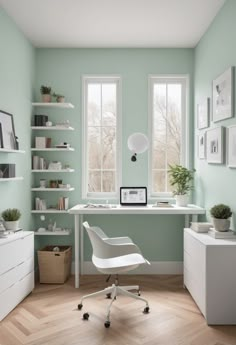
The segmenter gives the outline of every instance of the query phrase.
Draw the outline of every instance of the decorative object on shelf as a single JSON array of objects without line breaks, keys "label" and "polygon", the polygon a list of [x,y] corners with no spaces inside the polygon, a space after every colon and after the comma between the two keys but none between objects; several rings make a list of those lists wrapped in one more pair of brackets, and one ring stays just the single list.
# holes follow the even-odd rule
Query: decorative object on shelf
[{"label": "decorative object on shelf", "polygon": [[149,145],[147,136],[142,133],[135,133],[131,135],[130,135],[127,142],[129,150],[132,151],[131,161],[134,162],[138,161],[137,160],[137,154],[143,153],[144,152],[148,149],[148,145]]},{"label": "decorative object on shelf", "polygon": [[213,118],[213,122],[215,122],[230,118],[233,116],[233,91],[234,87],[233,83],[234,77],[234,67],[230,67],[223,73],[217,78],[213,81],[213,110],[212,114]]},{"label": "decorative object on shelf", "polygon": [[191,222],[191,226],[190,228],[196,232],[203,233],[207,233],[212,226],[212,224],[208,222]]},{"label": "decorative object on shelf", "polygon": [[213,223],[215,230],[220,231],[228,231],[230,227],[230,217],[232,216],[232,212],[229,206],[222,204],[217,204],[210,209],[210,215],[211,213]]},{"label": "decorative object on shelf", "polygon": [[64,103],[65,101],[65,96],[60,94],[53,93],[53,97],[57,98],[56,99],[56,102],[60,103]]},{"label": "decorative object on shelf", "polygon": [[40,188],[46,188],[47,182],[45,179],[40,179]]},{"label": "decorative object on shelf", "polygon": [[57,188],[58,185],[57,180],[50,180],[49,183],[50,188]]},{"label": "decorative object on shelf", "polygon": [[15,208],[9,209],[11,208],[4,210],[1,215],[4,221],[4,225],[7,231],[8,230],[15,231],[18,229],[19,229],[19,220],[21,216],[21,212],[17,209]]},{"label": "decorative object on shelf", "polygon": [[16,139],[14,124],[13,115],[4,111],[0,110],[0,115],[1,131],[2,135],[1,136],[1,148],[16,150]]},{"label": "decorative object on shelf", "polygon": [[32,169],[35,170],[45,170],[47,167],[47,163],[45,159],[43,157],[37,156],[34,155],[32,158]]},{"label": "decorative object on shelf", "polygon": [[207,145],[207,162],[210,163],[219,164],[223,164],[224,158],[223,152],[224,148],[224,127],[220,127],[212,128],[208,130],[207,131],[207,141],[206,139]]},{"label": "decorative object on shelf", "polygon": [[15,164],[0,164],[0,178],[12,178],[16,176],[15,173]]},{"label": "decorative object on shelf", "polygon": [[236,127],[235,125],[227,128],[227,142],[228,140],[227,146],[228,150],[227,155],[227,163],[228,167],[232,168],[236,168]]},{"label": "decorative object on shelf", "polygon": [[46,123],[46,127],[52,127],[52,125],[53,125],[51,121],[47,121]]},{"label": "decorative object on shelf", "polygon": [[208,232],[208,236],[209,235],[214,238],[219,239],[236,239],[235,232],[231,230],[225,231],[218,231],[214,228],[210,228]]},{"label": "decorative object on shelf", "polygon": [[57,148],[70,148],[71,145],[66,142],[63,142],[57,145],[54,146]]},{"label": "decorative object on shelf", "polygon": [[52,139],[51,138],[43,137],[35,137],[35,148],[42,149],[46,148],[50,148],[51,147],[51,143]]},{"label": "decorative object on shelf", "polygon": [[41,199],[38,197],[36,197],[35,200],[35,210],[46,210],[47,208],[46,201],[47,200]]},{"label": "decorative object on shelf", "polygon": [[174,187],[173,194],[175,195],[176,201],[176,205],[182,207],[187,206],[188,200],[188,196],[189,198],[188,192],[193,189],[193,185],[192,183],[193,179],[193,175],[195,171],[195,169],[191,170],[187,169],[187,168],[177,164],[175,165],[169,165],[169,169],[168,172],[170,179],[170,185]]},{"label": "decorative object on shelf", "polygon": [[55,126],[61,128],[69,128],[70,127],[70,123],[69,120],[65,120],[65,121],[58,123],[57,122]]},{"label": "decorative object on shelf", "polygon": [[50,103],[51,101],[51,87],[42,85],[40,89],[40,90],[42,97],[42,102],[46,103]]},{"label": "decorative object on shelf", "polygon": [[62,163],[59,161],[54,161],[50,162],[48,166],[48,170],[61,170],[62,168]]},{"label": "decorative object on shelf", "polygon": [[54,221],[51,220],[53,219],[50,219],[47,227],[48,231],[55,231],[56,227],[56,222]]},{"label": "decorative object on shelf", "polygon": [[205,98],[201,103],[197,104],[197,119],[198,129],[202,129],[208,127],[209,125],[210,104],[210,98]]},{"label": "decorative object on shelf", "polygon": [[206,133],[200,133],[198,136],[198,158],[201,159],[205,159],[206,157]]},{"label": "decorative object on shelf", "polygon": [[34,115],[34,122],[35,126],[46,126],[46,124],[48,121],[48,116],[46,115]]}]

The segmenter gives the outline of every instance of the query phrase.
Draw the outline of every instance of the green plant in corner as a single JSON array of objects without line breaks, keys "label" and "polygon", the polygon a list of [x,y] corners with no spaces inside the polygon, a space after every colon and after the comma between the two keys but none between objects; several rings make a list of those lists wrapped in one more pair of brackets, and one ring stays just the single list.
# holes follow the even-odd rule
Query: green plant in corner
[{"label": "green plant in corner", "polygon": [[229,206],[222,204],[216,204],[218,205],[214,205],[210,210],[210,213],[212,217],[219,219],[227,219],[231,217],[232,216],[232,212]]},{"label": "green plant in corner", "polygon": [[173,194],[176,195],[184,195],[188,193],[189,191],[193,189],[193,185],[192,183],[194,176],[195,169],[191,170],[188,169],[183,166],[179,165],[175,164],[177,165],[169,165],[169,169],[168,172],[170,179],[170,185],[174,187]]},{"label": "green plant in corner", "polygon": [[42,85],[40,89],[41,94],[44,95],[50,95],[51,93],[51,87]]},{"label": "green plant in corner", "polygon": [[3,211],[1,215],[2,215],[3,220],[7,222],[12,221],[16,221],[20,219],[21,215],[21,213],[18,209],[14,208],[12,209],[7,209]]}]

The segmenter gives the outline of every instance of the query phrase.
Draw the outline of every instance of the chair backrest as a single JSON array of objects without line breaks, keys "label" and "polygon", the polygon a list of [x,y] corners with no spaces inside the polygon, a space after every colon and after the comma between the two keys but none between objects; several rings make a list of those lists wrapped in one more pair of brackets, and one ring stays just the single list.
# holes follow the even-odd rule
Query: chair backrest
[{"label": "chair backrest", "polygon": [[99,227],[90,227],[88,223],[89,222],[84,222],[83,225],[87,232],[90,239],[93,250],[93,255],[99,258],[107,258],[112,257],[112,256],[107,245],[103,240],[108,237],[106,235]]}]

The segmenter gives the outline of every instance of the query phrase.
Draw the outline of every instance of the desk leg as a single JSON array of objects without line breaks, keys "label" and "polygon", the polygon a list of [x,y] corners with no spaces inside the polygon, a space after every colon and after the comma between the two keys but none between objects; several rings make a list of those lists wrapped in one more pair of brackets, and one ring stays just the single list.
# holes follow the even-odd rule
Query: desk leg
[{"label": "desk leg", "polygon": [[74,221],[75,221],[74,237],[75,243],[74,242],[75,254],[75,288],[79,288],[79,239],[80,223],[80,219],[79,215],[76,214],[75,217]]},{"label": "desk leg", "polygon": [[188,214],[186,214],[185,217],[185,228],[189,228],[190,224],[190,218]]},{"label": "desk leg", "polygon": [[198,220],[198,215],[192,215],[192,220],[193,222],[197,222]]},{"label": "desk leg", "polygon": [[82,276],[84,273],[84,233],[83,220],[83,216],[81,213],[80,218],[80,225],[79,223],[80,229],[80,272]]}]

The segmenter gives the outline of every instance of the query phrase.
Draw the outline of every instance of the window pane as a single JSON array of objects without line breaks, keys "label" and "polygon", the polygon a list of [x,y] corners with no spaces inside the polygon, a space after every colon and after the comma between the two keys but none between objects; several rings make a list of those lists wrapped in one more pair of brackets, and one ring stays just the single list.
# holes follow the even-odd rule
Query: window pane
[{"label": "window pane", "polygon": [[116,129],[111,127],[104,127],[102,130],[102,158],[103,168],[106,169],[115,169],[116,161]]},{"label": "window pane", "polygon": [[101,168],[101,131],[100,127],[88,127],[88,163],[89,169],[97,169]]},{"label": "window pane", "polygon": [[88,192],[101,192],[101,172],[95,171],[89,171],[88,189]]},{"label": "window pane", "polygon": [[102,87],[102,115],[103,117],[102,122],[103,126],[115,126],[116,124],[116,84],[112,84],[110,83],[108,84],[103,84]]},{"label": "window pane", "polygon": [[89,82],[88,86],[87,95],[88,99],[87,99],[88,125],[100,125],[101,123],[101,84],[98,83],[94,84],[90,84]]},{"label": "window pane", "polygon": [[153,174],[153,179],[152,183],[153,187],[153,191],[158,193],[159,192],[165,192],[166,190],[165,184],[166,182],[166,172],[164,171],[154,171]]},{"label": "window pane", "polygon": [[115,192],[115,172],[113,171],[104,171],[102,175],[103,177],[103,192]]}]

